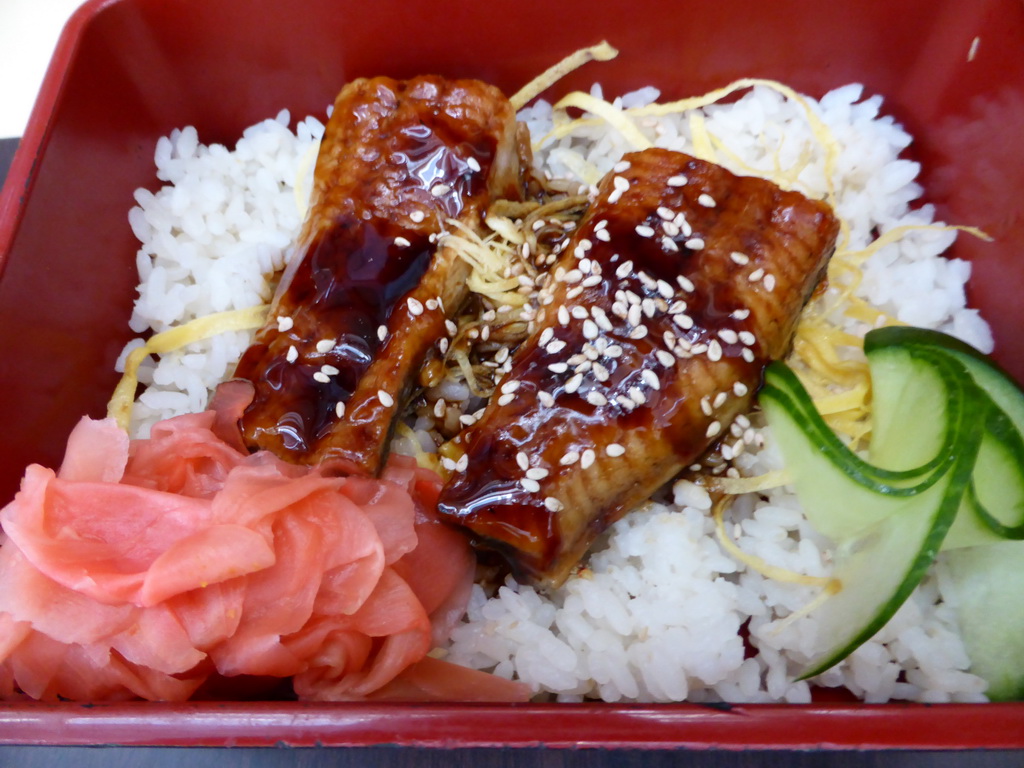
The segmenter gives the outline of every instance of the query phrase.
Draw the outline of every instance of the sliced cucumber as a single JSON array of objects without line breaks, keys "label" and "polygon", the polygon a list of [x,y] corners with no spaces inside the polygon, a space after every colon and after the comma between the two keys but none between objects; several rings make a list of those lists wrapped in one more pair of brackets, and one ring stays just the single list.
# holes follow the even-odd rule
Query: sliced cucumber
[{"label": "sliced cucumber", "polygon": [[[962,375],[971,379],[982,392],[977,394],[991,404],[984,421],[984,431],[975,473],[965,495],[963,507],[944,545],[946,549],[1024,538],[1024,404],[1024,395],[1010,376],[989,359],[965,343],[938,331],[905,327],[887,327],[869,332],[865,339],[865,350],[871,360],[887,350],[913,348],[944,357],[957,366]],[[872,381],[876,384],[874,410],[890,387],[879,387],[875,381],[875,366],[872,362]],[[872,459],[878,435],[873,435]]]},{"label": "sliced cucumber", "polygon": [[960,629],[971,663],[971,670],[989,682],[987,694],[991,700],[1002,701],[1024,699],[1024,542],[1010,541],[988,546],[961,549],[944,554],[950,575],[948,590],[960,624]]},{"label": "sliced cucumber", "polygon": [[868,462],[856,455],[828,428],[794,373],[780,364],[769,366],[760,398],[811,524],[836,542],[834,577],[842,587],[812,611],[826,646],[808,665],[801,677],[813,677],[841,660],[882,627],[913,591],[941,548],[946,547],[953,592],[973,670],[989,681],[992,699],[1024,698],[1024,395],[1011,378],[973,349],[941,333],[910,328],[887,328],[869,333],[865,343],[873,385],[872,438]]},{"label": "sliced cucumber", "polygon": [[[957,431],[964,418],[965,398],[960,395],[964,386],[954,376],[950,366],[930,360],[918,360],[907,351],[890,350],[875,356],[883,372],[880,381],[912,381],[918,390],[929,393],[920,399],[937,409],[928,420],[933,427],[924,440],[905,430],[885,429],[890,440],[882,454],[895,456],[906,455],[910,460],[891,460],[892,468],[878,467],[863,460],[838,439],[814,408],[812,400],[791,370],[780,364],[769,366],[759,398],[809,521],[821,533],[838,542],[849,540],[905,506],[907,501],[927,491],[948,472],[957,456],[956,446],[962,438]],[[900,397],[889,397],[883,413],[895,420]],[[874,381],[876,360],[872,360],[872,377]]]},{"label": "sliced cucumber", "polygon": [[867,355],[881,347],[904,346],[925,347],[959,361],[997,407],[1004,412],[1020,432],[1024,434],[1024,394],[1011,376],[1000,368],[995,362],[967,344],[942,332],[912,327],[891,326],[870,331],[865,337],[864,347]]},{"label": "sliced cucumber", "polygon": [[943,549],[950,549],[996,543],[1008,539],[1024,539],[1024,443],[1019,432],[1001,410],[992,407],[987,415],[974,473],[965,494],[960,512],[943,545]]},{"label": "sliced cucumber", "polygon": [[836,548],[833,577],[839,581],[839,591],[821,604],[813,613],[821,637],[828,638],[824,649],[811,661],[798,678],[805,679],[819,674],[845,658],[886,624],[918,585],[932,563],[957,512],[962,494],[970,476],[972,462],[961,460],[934,485],[922,493],[899,501],[900,508],[861,534],[845,541]]}]

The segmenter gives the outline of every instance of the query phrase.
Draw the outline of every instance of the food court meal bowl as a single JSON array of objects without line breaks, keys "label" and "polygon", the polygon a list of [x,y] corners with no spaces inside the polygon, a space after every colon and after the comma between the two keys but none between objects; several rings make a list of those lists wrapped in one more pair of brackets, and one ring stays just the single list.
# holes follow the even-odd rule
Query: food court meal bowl
[{"label": "food court meal bowl", "polygon": [[[320,114],[345,82],[357,76],[437,74],[485,79],[511,93],[566,53],[606,38],[622,52],[617,60],[580,70],[555,86],[553,96],[600,80],[609,94],[655,83],[667,99],[697,94],[744,76],[776,79],[814,96],[851,81],[885,97],[885,108],[917,138],[906,154],[923,164],[922,181],[940,219],[979,226],[995,241],[959,238],[953,253],[974,263],[968,298],[994,326],[996,359],[1024,382],[1024,347],[1018,294],[1024,283],[1024,147],[1024,7],[1019,0],[851,0],[833,3],[639,0],[626,4],[581,0],[546,3],[492,3],[314,0],[91,0],[75,14],[64,31],[0,198],[0,409],[4,427],[0,450],[0,503],[10,500],[27,463],[58,464],[69,430],[83,414],[101,415],[117,378],[113,363],[131,333],[127,324],[134,296],[136,244],[126,218],[136,186],[154,186],[153,152],[156,139],[178,126],[195,125],[203,141],[233,144],[244,127],[288,108],[293,116]],[[358,744],[621,746],[1024,748],[1024,704],[884,705],[823,701],[808,705],[729,706],[560,704],[498,705],[309,704],[290,702],[81,705],[9,703],[0,705],[0,743],[257,745]]]}]

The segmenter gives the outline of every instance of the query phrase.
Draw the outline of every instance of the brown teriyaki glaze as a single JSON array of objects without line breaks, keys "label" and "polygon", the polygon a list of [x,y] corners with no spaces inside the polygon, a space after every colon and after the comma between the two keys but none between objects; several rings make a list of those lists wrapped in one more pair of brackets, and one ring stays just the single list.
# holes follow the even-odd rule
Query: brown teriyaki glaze
[{"label": "brown teriyaki glaze", "polygon": [[347,472],[375,475],[382,466],[391,430],[423,361],[446,332],[445,321],[465,300],[467,267],[453,254],[433,244],[448,219],[458,219],[475,230],[493,198],[521,199],[522,186],[514,110],[498,89],[477,81],[454,81],[426,75],[406,82],[380,78],[353,81],[338,94],[317,159],[310,211],[299,240],[300,249],[281,279],[268,320],[237,366],[236,376],[252,381],[256,394],[240,423],[244,439],[251,449],[267,449],[295,463],[330,463]]},{"label": "brown teriyaki glaze", "polygon": [[468,471],[452,475],[441,495],[440,508],[445,517],[468,528],[478,545],[504,554],[518,579],[555,587],[565,579],[599,533],[725,437],[732,420],[748,409],[766,364],[787,354],[800,312],[823,275],[839,229],[829,206],[761,179],[738,177],[722,168],[676,152],[655,149],[627,155],[599,185],[597,196],[559,260],[543,292],[535,330],[519,350],[481,418],[460,437],[468,457]]}]

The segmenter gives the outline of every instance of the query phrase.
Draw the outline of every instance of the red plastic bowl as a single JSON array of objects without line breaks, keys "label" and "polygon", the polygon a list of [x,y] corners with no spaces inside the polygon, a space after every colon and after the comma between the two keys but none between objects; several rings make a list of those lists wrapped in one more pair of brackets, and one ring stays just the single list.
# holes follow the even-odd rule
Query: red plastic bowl
[{"label": "red plastic bowl", "polygon": [[[196,125],[203,140],[233,143],[244,127],[288,107],[293,115],[320,114],[346,80],[365,75],[411,76],[429,71],[488,80],[510,92],[575,48],[607,39],[622,50],[616,62],[588,67],[557,86],[559,93],[600,79],[611,94],[654,82],[667,98],[693,95],[746,75],[777,79],[813,95],[855,80],[886,97],[885,108],[918,137],[908,154],[923,163],[928,198],[946,221],[978,225],[996,238],[992,244],[961,237],[953,250],[975,264],[969,297],[995,327],[997,359],[1024,382],[1024,344],[1017,295],[1024,282],[1024,148],[1024,5],[1018,0],[857,0],[810,3],[793,0],[683,3],[676,0],[517,2],[303,0],[91,0],[66,27],[0,198],[0,424],[0,505],[10,499],[28,462],[59,463],[67,433],[82,414],[101,415],[116,379],[112,364],[126,340],[136,278],[133,239],[126,219],[134,187],[154,184],[152,157],[155,140],[175,127]],[[229,705],[0,705],[0,743],[289,744],[582,745],[586,746],[1024,748],[1024,705],[872,706],[853,704],[742,707],[565,705],[494,706],[316,705],[260,703]]]}]

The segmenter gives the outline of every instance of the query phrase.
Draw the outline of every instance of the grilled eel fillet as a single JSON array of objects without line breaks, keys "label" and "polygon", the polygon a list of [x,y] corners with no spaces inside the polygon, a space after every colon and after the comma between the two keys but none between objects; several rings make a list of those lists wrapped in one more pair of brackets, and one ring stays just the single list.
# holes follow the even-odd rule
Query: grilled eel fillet
[{"label": "grilled eel fillet", "polygon": [[823,275],[837,238],[838,223],[828,206],[760,179],[736,176],[722,168],[676,152],[654,149],[628,155],[599,185],[597,197],[557,263],[543,294],[536,330],[514,355],[513,363],[479,421],[462,434],[470,470],[451,476],[440,497],[441,513],[470,530],[478,545],[503,553],[519,579],[555,587],[565,579],[597,535],[728,434],[730,422],[748,408],[766,364],[787,354],[800,312]]},{"label": "grilled eel fillet", "polygon": [[521,199],[520,151],[514,110],[499,90],[482,82],[425,76],[402,82],[383,77],[352,81],[338,95],[317,159],[311,208],[300,237],[300,249],[281,279],[268,320],[237,366],[236,376],[252,381],[256,394],[239,423],[249,448],[269,450],[290,461],[303,464],[330,464],[343,471],[374,475],[381,469],[393,424],[428,353],[446,333],[445,320],[465,300],[468,267],[446,248],[435,249],[434,240],[450,217],[477,229],[491,199]]}]

